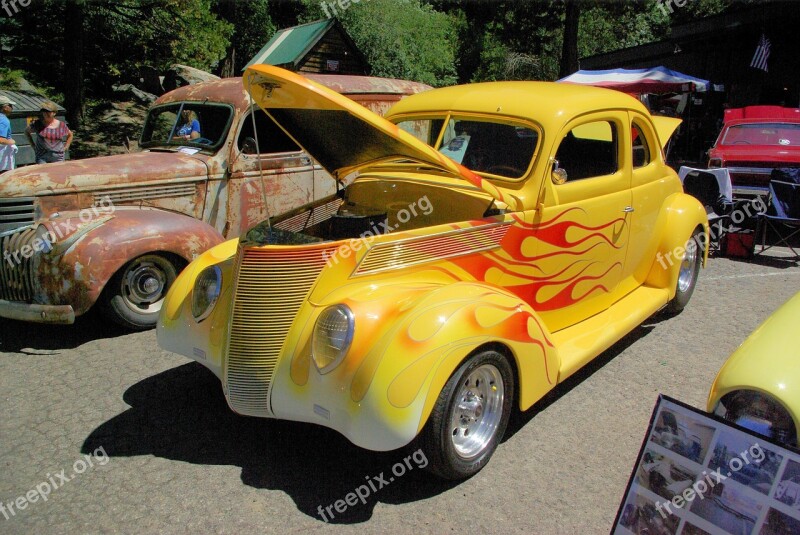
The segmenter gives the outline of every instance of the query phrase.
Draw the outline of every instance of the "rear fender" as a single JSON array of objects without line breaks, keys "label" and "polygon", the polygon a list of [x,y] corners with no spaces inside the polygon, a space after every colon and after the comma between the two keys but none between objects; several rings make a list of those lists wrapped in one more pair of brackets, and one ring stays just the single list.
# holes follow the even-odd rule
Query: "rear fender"
[{"label": "rear fender", "polygon": [[708,256],[709,225],[706,212],[702,205],[693,197],[682,193],[677,193],[669,197],[665,203],[665,207],[656,226],[658,233],[661,237],[656,253],[654,261],[647,276],[645,284],[652,287],[669,289],[670,299],[674,297],[681,263],[685,252],[685,247],[688,239],[698,227],[702,229],[701,242],[703,249],[703,266],[705,266]]}]

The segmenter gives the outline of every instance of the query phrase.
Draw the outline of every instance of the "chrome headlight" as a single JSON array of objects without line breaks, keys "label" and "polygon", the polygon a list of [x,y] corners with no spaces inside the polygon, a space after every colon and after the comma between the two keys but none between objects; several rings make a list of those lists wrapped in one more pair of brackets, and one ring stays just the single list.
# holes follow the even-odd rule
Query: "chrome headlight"
[{"label": "chrome headlight", "polygon": [[192,314],[198,322],[203,320],[212,312],[221,292],[222,282],[222,274],[219,266],[210,266],[202,271],[195,281],[192,293]]},{"label": "chrome headlight", "polygon": [[354,332],[354,317],[350,309],[346,305],[338,304],[327,308],[321,313],[316,322],[312,337],[312,357],[319,372],[323,374],[330,372],[342,361],[348,350],[352,341]]},{"label": "chrome headlight", "polygon": [[35,251],[39,252],[48,253],[52,251],[56,239],[56,235],[44,224],[37,225],[35,232],[35,236],[32,245]]}]

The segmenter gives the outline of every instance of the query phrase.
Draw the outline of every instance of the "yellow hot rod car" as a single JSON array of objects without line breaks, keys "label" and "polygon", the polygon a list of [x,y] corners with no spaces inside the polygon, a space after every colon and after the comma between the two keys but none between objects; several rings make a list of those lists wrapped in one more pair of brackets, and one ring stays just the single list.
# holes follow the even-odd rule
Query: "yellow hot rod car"
[{"label": "yellow hot rod car", "polygon": [[684,194],[678,176],[665,164],[662,146],[680,121],[652,116],[636,99],[615,91],[541,82],[486,83],[438,89],[410,97],[395,105],[385,119],[305,78],[272,66],[254,66],[245,73],[245,84],[257,105],[339,182],[338,194],[255,226],[239,238],[208,250],[184,271],[168,294],[158,324],[158,342],[163,348],[195,359],[219,376],[230,407],[239,414],[311,422],[337,430],[359,447],[381,451],[399,448],[418,438],[436,475],[453,479],[469,477],[487,464],[505,430],[512,405],[524,410],[663,306],[677,313],[687,304],[705,258],[706,212],[696,200]]}]

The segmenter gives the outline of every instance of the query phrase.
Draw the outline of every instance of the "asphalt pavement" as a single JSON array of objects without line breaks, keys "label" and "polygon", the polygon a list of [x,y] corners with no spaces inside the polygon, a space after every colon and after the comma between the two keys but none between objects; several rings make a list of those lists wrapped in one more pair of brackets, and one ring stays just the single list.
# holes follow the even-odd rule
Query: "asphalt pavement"
[{"label": "asphalt pavement", "polygon": [[[422,469],[423,459],[411,449],[379,454],[359,449],[333,431],[311,425],[235,416],[227,407],[218,380],[200,365],[158,349],[154,332],[129,334],[108,326],[92,312],[73,326],[45,326],[0,320],[0,533],[285,533],[315,531],[350,533],[492,533],[579,534],[608,533],[620,504],[659,392],[704,409],[709,387],[721,364],[758,324],[800,288],[800,266],[777,254],[747,262],[714,257],[703,271],[691,303],[680,316],[651,318],[530,410],[514,416],[506,436],[487,468],[469,480],[457,483],[438,481]],[[368,495],[347,501],[351,493],[368,486]]]}]

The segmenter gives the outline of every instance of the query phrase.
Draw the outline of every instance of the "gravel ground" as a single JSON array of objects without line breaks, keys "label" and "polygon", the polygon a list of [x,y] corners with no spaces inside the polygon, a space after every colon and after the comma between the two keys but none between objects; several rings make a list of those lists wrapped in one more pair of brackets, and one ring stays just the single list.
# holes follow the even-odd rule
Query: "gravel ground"
[{"label": "gravel ground", "polygon": [[410,459],[411,470],[325,524],[318,513],[369,480],[388,479],[394,465],[412,452],[371,453],[354,447],[335,432],[309,425],[238,417],[227,408],[218,380],[201,366],[158,349],[154,332],[127,334],[108,328],[93,313],[69,327],[39,326],[0,320],[0,463],[0,501],[7,505],[47,481],[54,487],[46,501],[26,502],[26,509],[0,515],[0,533],[277,533],[313,531],[414,533],[483,532],[563,534],[608,533],[620,503],[659,392],[703,409],[711,382],[724,360],[762,320],[800,289],[799,264],[774,256],[747,263],[716,257],[702,274],[692,301],[682,315],[668,319],[653,317],[526,413],[515,415],[506,438],[487,467],[473,479],[456,484],[433,480]]}]

